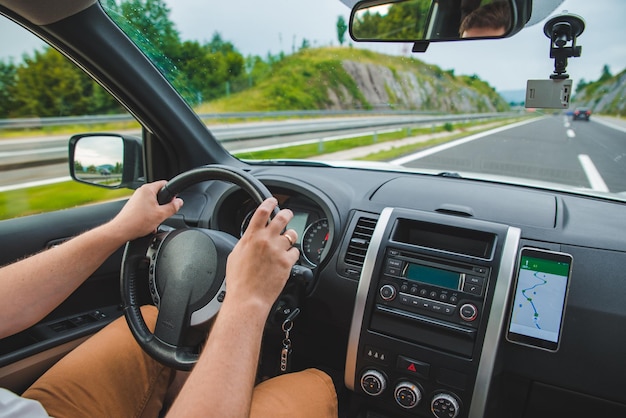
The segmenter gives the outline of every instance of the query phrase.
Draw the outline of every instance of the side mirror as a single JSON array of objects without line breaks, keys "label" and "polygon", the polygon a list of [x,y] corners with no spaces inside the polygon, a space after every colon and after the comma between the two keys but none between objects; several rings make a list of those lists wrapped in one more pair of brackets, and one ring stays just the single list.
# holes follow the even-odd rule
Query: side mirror
[{"label": "side mirror", "polygon": [[111,134],[79,134],[71,137],[69,143],[69,168],[71,177],[79,182],[111,189],[124,188],[135,189],[145,183],[143,170],[142,141],[136,137]]},{"label": "side mirror", "polygon": [[365,0],[357,3],[352,10],[349,25],[350,35],[355,41],[376,42],[410,42],[427,43],[433,41],[453,41],[486,38],[502,38],[511,36],[523,28],[530,18],[532,6],[530,0],[376,0]]}]

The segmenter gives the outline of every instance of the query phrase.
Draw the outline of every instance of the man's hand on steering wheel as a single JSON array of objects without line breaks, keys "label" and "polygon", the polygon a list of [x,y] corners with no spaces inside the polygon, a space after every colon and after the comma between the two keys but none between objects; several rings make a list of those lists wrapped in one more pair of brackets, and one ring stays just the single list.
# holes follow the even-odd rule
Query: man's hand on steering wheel
[{"label": "man's hand on steering wheel", "polygon": [[268,198],[257,208],[245,232],[229,256],[226,271],[227,296],[240,300],[257,301],[269,310],[285,285],[292,267],[299,258],[299,250],[292,246],[297,240],[297,232],[292,229],[284,230],[294,214],[288,209],[280,210],[271,221],[267,222],[278,203],[275,198]]},{"label": "man's hand on steering wheel", "polygon": [[183,200],[177,197],[174,198],[166,204],[160,205],[154,197],[167,182],[164,179],[143,185],[137,189],[120,212],[109,224],[116,226],[112,229],[125,237],[124,241],[133,240],[155,232],[157,226],[165,220],[176,213],[183,205]]}]

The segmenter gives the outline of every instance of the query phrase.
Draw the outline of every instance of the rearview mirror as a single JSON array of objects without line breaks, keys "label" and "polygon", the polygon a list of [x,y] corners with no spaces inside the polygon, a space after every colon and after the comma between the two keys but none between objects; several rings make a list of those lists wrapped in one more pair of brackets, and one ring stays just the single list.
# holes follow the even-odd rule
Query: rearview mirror
[{"label": "rearview mirror", "polygon": [[352,10],[349,25],[350,35],[355,41],[378,42],[414,42],[453,41],[465,39],[496,38],[508,37],[519,31],[530,18],[531,5],[529,0],[380,0],[366,0],[357,3]]},{"label": "rearview mirror", "polygon": [[69,148],[70,156],[69,160],[71,177],[78,182],[112,189],[125,188],[135,189],[144,183],[143,172],[143,163],[141,151],[141,140],[135,137],[110,134],[84,134],[70,137]]}]

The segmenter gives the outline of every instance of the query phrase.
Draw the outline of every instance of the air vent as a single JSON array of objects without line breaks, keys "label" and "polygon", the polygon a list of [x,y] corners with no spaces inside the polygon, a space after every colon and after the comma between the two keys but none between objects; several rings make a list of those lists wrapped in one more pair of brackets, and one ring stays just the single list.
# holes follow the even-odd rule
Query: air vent
[{"label": "air vent", "polygon": [[360,271],[364,263],[367,250],[369,246],[372,235],[377,222],[376,219],[362,217],[358,219],[356,224],[347,249],[344,259],[345,263],[351,266],[357,267]]}]

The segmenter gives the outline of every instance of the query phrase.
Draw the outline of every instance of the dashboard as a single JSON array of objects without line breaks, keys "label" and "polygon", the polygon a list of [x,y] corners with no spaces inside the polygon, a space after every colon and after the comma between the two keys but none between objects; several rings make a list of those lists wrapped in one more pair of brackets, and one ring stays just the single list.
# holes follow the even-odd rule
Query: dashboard
[{"label": "dashboard", "polygon": [[[322,364],[340,371],[348,391],[347,402],[358,417],[467,417],[500,416],[538,417],[564,413],[579,416],[581,410],[625,412],[626,397],[619,388],[626,370],[621,352],[626,346],[626,336],[608,331],[620,327],[626,317],[614,295],[625,293],[623,282],[617,279],[626,260],[626,239],[609,231],[623,224],[623,204],[558,192],[486,182],[389,172],[328,168],[291,167],[287,170],[259,167],[254,173],[278,199],[280,206],[295,212],[291,227],[299,232],[300,264],[312,269],[315,283],[302,304],[294,341],[301,365]],[[508,335],[518,269],[522,249],[566,255],[572,259],[568,298],[561,301],[565,309],[558,332],[560,343],[549,350],[537,344],[520,344]],[[236,187],[212,184],[207,190],[211,225],[240,237],[255,204]]]}]

